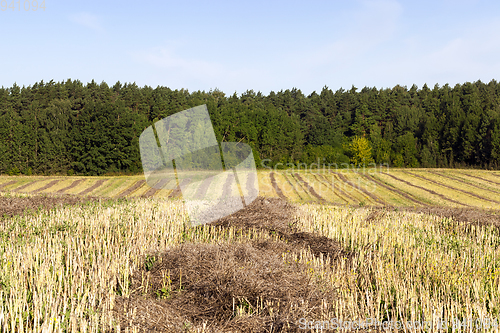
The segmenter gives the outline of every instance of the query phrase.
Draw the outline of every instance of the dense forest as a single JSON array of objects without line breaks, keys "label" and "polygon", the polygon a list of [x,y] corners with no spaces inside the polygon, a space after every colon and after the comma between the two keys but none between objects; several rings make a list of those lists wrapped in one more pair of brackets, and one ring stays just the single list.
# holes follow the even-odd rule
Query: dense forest
[{"label": "dense forest", "polygon": [[[341,165],[358,165],[362,162],[373,162],[398,167],[453,167],[500,168],[500,84],[493,80],[487,84],[480,81],[453,86],[411,87],[396,86],[392,89],[358,88],[332,90],[327,87],[306,96],[298,89],[270,93],[266,96],[250,90],[240,95],[227,95],[218,90],[189,92],[185,90],[172,90],[166,87],[139,87],[135,84],[116,83],[111,87],[103,82],[99,84],[93,81],[85,85],[78,81],[42,82],[26,87],[14,86],[0,90],[0,174],[75,174],[98,175],[109,173],[137,173],[142,171],[138,141],[139,136],[151,123],[177,112],[197,105],[206,104],[219,142],[246,142],[252,146],[259,167],[302,165],[318,162]],[[361,160],[356,158],[364,154]]]}]

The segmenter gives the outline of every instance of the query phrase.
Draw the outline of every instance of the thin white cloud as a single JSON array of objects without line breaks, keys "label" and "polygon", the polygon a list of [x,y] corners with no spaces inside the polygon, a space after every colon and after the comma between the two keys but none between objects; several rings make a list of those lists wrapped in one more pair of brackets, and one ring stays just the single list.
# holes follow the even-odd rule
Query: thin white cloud
[{"label": "thin white cloud", "polygon": [[153,49],[142,51],[136,53],[137,58],[142,60],[157,68],[169,70],[181,73],[191,76],[210,77],[216,76],[223,69],[221,65],[196,58],[183,57],[175,53],[174,48],[158,47]]},{"label": "thin white cloud", "polygon": [[87,28],[97,31],[102,31],[104,30],[98,16],[87,12],[82,12],[70,16],[71,21]]}]

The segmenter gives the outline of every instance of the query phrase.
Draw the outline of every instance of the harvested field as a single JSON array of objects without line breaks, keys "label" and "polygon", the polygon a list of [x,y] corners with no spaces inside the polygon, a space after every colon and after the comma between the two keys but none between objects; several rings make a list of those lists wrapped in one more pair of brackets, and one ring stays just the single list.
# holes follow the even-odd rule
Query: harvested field
[{"label": "harvested field", "polygon": [[298,184],[294,185],[294,182],[290,181],[290,177],[285,173],[273,173],[276,185],[278,182],[282,193],[287,193],[286,199],[291,201],[298,202],[303,202],[307,201],[303,198],[306,196],[300,194],[297,188],[299,186]]},{"label": "harvested field", "polygon": [[[343,201],[347,204],[353,203],[357,202],[357,200],[347,192],[343,190],[338,186],[335,186],[334,182],[328,179],[324,174],[320,174],[319,177],[325,182],[330,185],[335,194]],[[340,194],[335,193],[335,191],[339,192]]]},{"label": "harvested field", "polygon": [[375,204],[385,204],[385,202],[380,198],[379,198],[375,195],[360,185],[348,180],[346,176],[341,173],[335,172],[334,172],[340,179],[344,183],[348,184],[357,190],[365,195],[368,200],[370,200],[370,203]]},{"label": "harvested field", "polygon": [[[387,170],[381,171],[345,170],[319,170],[315,171],[261,170],[256,173],[259,186],[259,196],[276,197],[300,203],[321,203],[326,202],[337,205],[409,206],[434,206],[477,207],[483,209],[493,209],[500,204],[500,187],[496,177],[498,173],[481,170],[451,170],[437,169]],[[144,186],[144,176],[109,177],[105,178],[95,177],[65,177],[51,178],[33,176],[29,177],[20,177],[11,176],[0,178],[0,191],[25,192],[61,193],[107,197],[133,197],[178,198],[181,192],[169,189],[157,189]],[[207,178],[194,195],[200,196],[208,190],[212,180]],[[218,182],[210,192],[222,193],[224,182]],[[252,184],[252,179],[246,179],[247,184]]]},{"label": "harvested field", "polygon": [[360,174],[369,180],[375,182],[377,185],[382,187],[390,191],[391,191],[395,192],[401,196],[420,206],[427,206],[427,204],[419,200],[413,196],[400,190],[393,186],[385,184],[378,180],[372,176],[367,174]]},{"label": "harvested field", "polygon": [[438,193],[437,192],[424,187],[423,186],[415,185],[412,183],[403,179],[397,177],[391,174],[388,173],[384,174],[398,181],[408,185],[422,190],[439,197],[445,200],[446,201],[454,203],[458,205],[469,206],[468,204],[462,203],[453,199],[449,198],[442,194]]},{"label": "harvested field", "polygon": [[[154,255],[155,263],[150,267],[145,266],[133,275],[131,289],[136,291],[126,300],[119,297],[115,313],[119,316],[122,327],[132,326],[144,330],[172,331],[181,330],[187,321],[196,327],[208,324],[211,330],[258,332],[265,328],[279,332],[297,332],[299,319],[306,314],[321,316],[325,302],[332,302],[336,296],[334,288],[320,290],[318,285],[310,279],[307,265],[299,263],[289,266],[283,260],[283,253],[299,255],[303,250],[335,260],[341,257],[349,257],[338,243],[325,237],[306,232],[298,232],[289,222],[293,219],[294,207],[282,200],[259,198],[244,209],[232,215],[212,223],[212,227],[218,227],[239,234],[255,234],[263,231],[265,235],[277,235],[278,239],[249,239],[233,244],[186,244]],[[144,292],[144,278],[148,281],[148,291]],[[162,290],[162,297],[158,297],[157,290]],[[251,317],[244,316],[248,311],[253,313]],[[168,275],[168,288],[164,283]],[[241,316],[233,320],[238,311]]]},{"label": "harvested field", "polygon": [[462,173],[460,174],[469,177],[470,177],[481,180],[481,181],[494,184],[496,185],[500,185],[500,182],[495,182],[497,181],[487,179],[476,175],[473,175],[465,173]]},{"label": "harvested field", "polygon": [[496,204],[500,204],[500,201],[488,198],[484,196],[482,196],[470,191],[462,189],[457,186],[453,186],[446,184],[443,183],[433,179],[429,176],[425,177],[412,172],[405,171],[406,173],[419,178],[437,185],[443,187],[445,187],[452,190],[456,192],[466,193],[469,197],[473,197],[478,199],[482,201],[488,201]]},{"label": "harvested field", "polygon": [[[314,204],[294,204],[278,198],[259,197],[244,209],[209,224],[190,228],[186,227],[187,217],[180,200],[146,199],[95,201],[83,206],[78,202],[64,202],[73,206],[65,206],[56,200],[92,199],[88,197],[63,196],[44,200],[47,196],[26,196],[27,201],[5,205],[15,207],[48,207],[42,215],[31,214],[4,218],[0,226],[0,240],[4,249],[0,272],[0,320],[13,331],[36,332],[47,330],[78,332],[82,331],[213,332],[303,332],[304,318],[309,322],[352,319],[356,315],[379,320],[429,321],[436,316],[435,308],[439,308],[442,321],[469,315],[468,309],[476,309],[479,318],[484,319],[495,314],[493,309],[500,308],[500,267],[497,248],[500,243],[500,212],[442,207],[356,207]],[[36,298],[25,292],[36,285]],[[27,312],[34,315],[22,317]]]},{"label": "harvested field", "polygon": [[297,173],[292,173],[288,174],[283,172],[283,176],[292,184],[294,184],[294,188],[296,189],[297,193],[301,198],[304,202],[313,202],[316,200],[308,191],[303,182],[299,181],[298,176],[297,178]]}]

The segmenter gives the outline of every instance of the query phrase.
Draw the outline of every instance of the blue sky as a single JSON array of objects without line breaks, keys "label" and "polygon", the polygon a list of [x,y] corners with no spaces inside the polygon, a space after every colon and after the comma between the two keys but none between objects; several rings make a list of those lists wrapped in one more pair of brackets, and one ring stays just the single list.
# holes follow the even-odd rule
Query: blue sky
[{"label": "blue sky", "polygon": [[25,11],[23,7],[34,1],[20,2],[21,9],[0,11],[1,44],[0,61],[0,86],[9,87],[14,83],[27,86],[43,80],[64,81],[69,78],[87,83],[93,79],[99,83],[134,82],[138,85],[161,86],[192,91],[218,89],[228,94],[241,93],[249,89],[266,94],[295,87],[307,95],[314,91],[319,92],[326,85],[334,91],[341,88],[348,89],[352,86],[386,88],[397,84],[411,86],[455,84],[464,82],[500,80],[500,1],[462,0],[408,1],[385,0],[363,1],[146,1],[71,1],[45,0],[45,10]]}]

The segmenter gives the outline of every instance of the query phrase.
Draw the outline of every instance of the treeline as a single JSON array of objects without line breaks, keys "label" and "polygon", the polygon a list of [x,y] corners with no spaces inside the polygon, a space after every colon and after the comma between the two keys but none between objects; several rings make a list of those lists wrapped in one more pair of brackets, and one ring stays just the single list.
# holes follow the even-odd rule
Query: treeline
[{"label": "treeline", "polygon": [[240,95],[227,95],[217,90],[208,92],[180,90],[117,83],[111,87],[104,83],[98,84],[93,81],[85,85],[78,81],[67,80],[66,82],[42,82],[26,87],[14,86],[0,90],[0,174],[50,174],[59,173],[97,175],[108,173],[137,173],[142,171],[138,141],[139,136],[151,123],[182,110],[206,103],[210,113],[218,141],[240,141],[248,143],[253,147],[259,166],[266,166],[317,163],[350,163],[357,158],[351,148],[354,137],[366,141],[368,146],[365,151],[376,164],[383,163],[398,167],[459,167],[500,168],[500,84],[493,80],[487,84],[480,81],[453,86],[409,88],[398,86],[391,89],[368,88],[332,91],[326,87],[319,93],[314,92],[307,97],[298,89],[274,92],[266,96],[250,90]]}]

